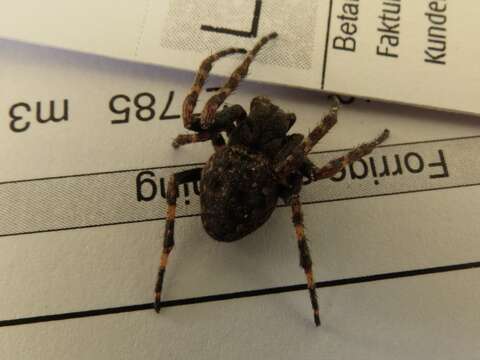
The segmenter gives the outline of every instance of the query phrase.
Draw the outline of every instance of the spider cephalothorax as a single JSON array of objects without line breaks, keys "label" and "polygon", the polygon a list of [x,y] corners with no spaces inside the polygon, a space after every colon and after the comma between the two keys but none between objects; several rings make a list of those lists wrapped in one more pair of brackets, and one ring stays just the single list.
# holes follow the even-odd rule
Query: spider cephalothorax
[{"label": "spider cephalothorax", "polygon": [[[333,160],[322,167],[315,166],[307,156],[314,146],[337,121],[338,104],[334,105],[318,126],[306,137],[300,134],[288,134],[296,119],[294,114],[285,112],[265,97],[256,97],[252,100],[248,114],[240,105],[226,106],[221,111],[217,110],[246,75],[250,64],[262,46],[278,34],[273,33],[261,39],[216,95],[208,100],[200,116],[195,116],[193,112],[199,95],[214,61],[229,54],[247,52],[243,49],[230,48],[211,55],[202,62],[191,90],[184,102],[182,115],[185,127],[197,133],[177,136],[173,143],[174,147],[197,142],[211,140],[215,151],[204,167],[184,171],[171,176],[167,190],[168,208],[167,212],[163,248],[155,291],[155,308],[158,312],[161,307],[161,293],[168,257],[174,245],[174,224],[178,184],[200,180],[201,219],[206,232],[216,240],[229,242],[237,240],[254,231],[270,217],[275,208],[279,197],[292,206],[292,215],[300,256],[300,265],[305,273],[316,326],[320,325],[319,311],[309,249],[305,235],[299,194],[305,179],[315,181],[331,177],[348,165],[369,153],[388,137],[388,129],[371,142],[363,144],[341,157]],[[222,132],[227,133],[228,143],[223,139]]]}]

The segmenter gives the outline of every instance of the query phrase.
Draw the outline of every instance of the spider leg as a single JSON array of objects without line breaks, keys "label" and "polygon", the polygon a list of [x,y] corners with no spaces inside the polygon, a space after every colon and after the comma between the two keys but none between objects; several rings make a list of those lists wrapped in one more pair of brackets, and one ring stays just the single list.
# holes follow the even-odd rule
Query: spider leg
[{"label": "spider leg", "polygon": [[223,137],[220,133],[216,132],[202,131],[204,132],[200,132],[192,134],[180,134],[173,140],[172,145],[175,149],[183,145],[206,141],[211,140],[215,150],[217,151],[221,149],[225,146],[225,141]]},{"label": "spider leg", "polygon": [[176,137],[172,143],[173,148],[177,148],[183,145],[211,140],[216,151],[217,151],[225,146],[225,141],[221,133],[222,131],[226,131],[228,136],[234,128],[236,123],[243,121],[247,116],[245,111],[242,106],[238,105],[228,106],[225,105],[223,109],[216,113],[214,122],[209,130],[199,131],[194,134],[181,134]]},{"label": "spider leg", "polygon": [[201,178],[201,174],[202,168],[196,168],[176,173],[171,176],[168,183],[166,196],[168,207],[167,207],[165,227],[164,235],[163,250],[161,255],[160,262],[155,290],[155,297],[154,306],[156,311],[159,312],[161,308],[161,299],[163,282],[169,255],[174,246],[174,227],[175,221],[176,203],[178,195],[178,185],[198,180]]},{"label": "spider leg", "polygon": [[347,166],[355,161],[372,152],[375,147],[376,147],[387,139],[389,135],[389,130],[385,129],[379,136],[372,141],[367,143],[362,144],[341,157],[332,160],[324,166],[320,168],[312,164],[310,171],[310,179],[314,181],[332,177],[333,176]]},{"label": "spider leg", "polygon": [[198,97],[206,80],[214,62],[221,58],[234,53],[246,53],[247,51],[241,48],[229,48],[213,54],[203,60],[198,70],[189,94],[185,98],[183,103],[182,116],[183,122],[186,129],[192,130],[194,122],[193,112],[198,99]]},{"label": "spider leg", "polygon": [[288,155],[283,160],[278,162],[275,167],[276,172],[280,178],[284,178],[300,167],[306,156],[312,149],[315,144],[328,133],[328,131],[337,123],[338,104],[334,104],[330,109],[328,114],[324,116],[320,124],[315,127],[302,142],[292,149]]},{"label": "spider leg", "polygon": [[285,159],[290,155],[291,155],[294,150],[302,143],[304,139],[304,135],[296,133],[287,136],[287,140],[283,146],[277,151],[273,160],[273,163],[276,164],[275,167],[279,166],[284,163]]},{"label": "spider leg", "polygon": [[215,150],[215,152],[217,152],[221,150],[225,147],[226,143],[224,138],[221,133],[217,133],[212,139],[212,144]]},{"label": "spider leg", "polygon": [[299,195],[294,194],[291,201],[292,215],[292,220],[295,227],[296,236],[300,255],[300,265],[303,269],[305,273],[307,281],[307,286],[309,293],[313,311],[315,325],[320,327],[320,322],[319,309],[316,291],[316,286],[313,275],[312,266],[312,262],[309,249],[306,238],[304,233],[303,214],[301,210],[301,203]]},{"label": "spider leg", "polygon": [[173,140],[172,145],[175,149],[183,145],[211,140],[214,135],[215,134],[207,131],[203,131],[205,132],[201,132],[192,134],[180,134]]},{"label": "spider leg", "polygon": [[313,129],[304,140],[302,145],[304,154],[308,154],[318,142],[320,140],[328,133],[328,131],[337,123],[338,105],[337,103],[332,105],[327,115],[325,115],[320,124]]},{"label": "spider leg", "polygon": [[203,110],[200,119],[202,129],[208,129],[213,121],[218,108],[225,100],[238,86],[241,80],[247,75],[249,67],[255,57],[259,51],[268,41],[277,37],[278,33],[274,32],[260,39],[253,49],[249,51],[245,59],[242,63],[232,74],[216,95],[212,96],[207,102]]}]

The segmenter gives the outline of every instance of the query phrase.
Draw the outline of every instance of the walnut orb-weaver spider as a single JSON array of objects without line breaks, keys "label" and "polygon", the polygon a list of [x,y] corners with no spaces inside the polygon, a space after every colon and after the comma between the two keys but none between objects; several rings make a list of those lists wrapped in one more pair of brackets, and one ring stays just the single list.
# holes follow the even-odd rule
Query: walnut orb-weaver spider
[{"label": "walnut orb-weaver spider", "polygon": [[[173,174],[169,180],[167,188],[167,211],[163,247],[155,290],[155,311],[160,312],[162,288],[168,257],[174,246],[174,225],[178,186],[187,182],[200,181],[201,219],[206,232],[216,240],[228,242],[235,241],[254,231],[268,220],[276,206],[278,198],[291,205],[292,215],[300,257],[300,265],[304,270],[316,326],[321,325],[311,258],[305,234],[299,193],[306,177],[311,182],[331,177],[353,162],[368,154],[389,136],[388,129],[370,143],[365,143],[320,168],[315,165],[306,157],[314,146],[337,122],[338,103],[334,105],[320,123],[306,137],[300,134],[287,134],[297,118],[294,114],[285,112],[265,97],[256,97],[252,100],[248,114],[240,105],[226,106],[221,111],[217,110],[225,100],[238,86],[240,82],[247,74],[249,66],[258,52],[268,41],[277,37],[277,33],[271,33],[260,40],[250,52],[240,48],[229,48],[209,56],[201,63],[190,92],[184,100],[182,115],[184,127],[196,133],[178,135],[172,145],[176,148],[182,145],[211,140],[215,151],[203,168],[196,168]],[[233,53],[247,53],[245,59],[219,91],[208,100],[200,116],[193,114],[198,97],[212,67],[214,61]],[[226,132],[228,143],[223,139],[222,132]]]}]

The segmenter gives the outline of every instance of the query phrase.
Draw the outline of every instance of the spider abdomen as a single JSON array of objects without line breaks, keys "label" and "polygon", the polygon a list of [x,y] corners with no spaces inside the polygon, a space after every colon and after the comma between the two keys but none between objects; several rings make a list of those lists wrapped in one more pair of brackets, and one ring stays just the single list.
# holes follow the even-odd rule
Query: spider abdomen
[{"label": "spider abdomen", "polygon": [[278,197],[278,187],[270,160],[260,153],[254,152],[243,146],[227,146],[216,153],[209,159],[202,172],[200,201],[201,199],[202,221],[206,232],[216,240],[229,242],[237,240],[252,232],[266,222],[275,208]]}]

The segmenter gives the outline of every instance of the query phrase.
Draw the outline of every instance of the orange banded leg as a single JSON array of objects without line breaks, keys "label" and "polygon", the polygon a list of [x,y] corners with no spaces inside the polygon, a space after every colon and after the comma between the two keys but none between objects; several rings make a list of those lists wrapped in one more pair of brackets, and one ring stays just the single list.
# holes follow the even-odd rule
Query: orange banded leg
[{"label": "orange banded leg", "polygon": [[261,38],[251,51],[249,51],[245,59],[242,63],[232,74],[216,95],[212,96],[207,102],[202,112],[200,120],[202,129],[207,129],[211,126],[218,108],[225,100],[238,86],[241,80],[246,77],[250,65],[259,51],[268,41],[277,37],[278,33],[274,32],[262,38]]},{"label": "orange banded leg", "polygon": [[309,293],[313,311],[315,325],[320,326],[320,322],[319,309],[316,291],[316,286],[313,275],[312,266],[312,262],[309,249],[306,238],[304,233],[303,216],[300,199],[298,194],[295,194],[292,198],[291,206],[292,208],[292,220],[295,227],[296,236],[300,255],[300,265],[304,270],[307,281],[307,286]]},{"label": "orange banded leg", "polygon": [[181,134],[176,137],[172,143],[173,148],[177,148],[184,145],[211,140],[214,148],[217,152],[225,146],[225,141],[223,137],[220,133],[215,132],[211,132],[205,131],[206,132],[201,132],[193,134]]},{"label": "orange banded leg", "polygon": [[322,119],[321,123],[314,128],[303,141],[294,148],[288,156],[275,167],[276,171],[280,178],[284,178],[300,167],[306,155],[310,152],[316,143],[325,136],[332,127],[337,123],[338,103],[332,106],[328,114]]},{"label": "orange banded leg", "polygon": [[181,134],[179,135],[173,140],[172,145],[175,149],[183,145],[194,143],[207,141],[211,139],[214,134],[206,131],[205,132],[201,132],[192,134]]},{"label": "orange banded leg", "polygon": [[339,106],[338,108],[338,103],[335,103],[330,109],[328,114],[324,116],[320,124],[315,127],[308,135],[304,140],[302,145],[305,155],[309,153],[318,142],[320,140],[325,136],[328,132],[337,122],[337,117]]},{"label": "orange banded leg", "polygon": [[159,312],[161,308],[161,300],[163,283],[169,255],[174,247],[174,230],[176,207],[176,203],[178,195],[178,185],[199,180],[201,177],[201,168],[196,168],[173,174],[170,178],[167,187],[167,192],[166,196],[168,205],[167,209],[165,226],[163,246],[155,289],[154,302],[155,311]]},{"label": "orange banded leg", "polygon": [[333,176],[347,166],[355,161],[360,159],[364,156],[372,152],[375,147],[376,147],[387,139],[389,135],[389,130],[385,129],[380,135],[371,142],[362,144],[349,152],[345,155],[331,161],[323,167],[319,168],[315,166],[311,169],[311,174],[310,178],[315,181],[318,180],[332,177]]},{"label": "orange banded leg", "polygon": [[196,74],[193,84],[189,93],[184,100],[183,104],[182,115],[183,122],[185,128],[191,130],[193,121],[193,112],[198,99],[198,97],[212,68],[212,64],[216,61],[223,57],[236,53],[246,53],[247,51],[241,48],[229,48],[211,55],[203,60]]}]

